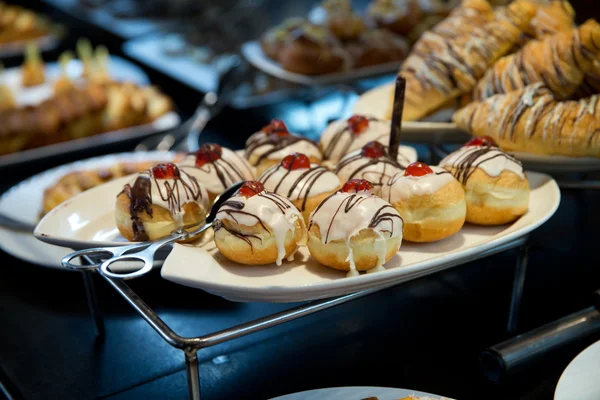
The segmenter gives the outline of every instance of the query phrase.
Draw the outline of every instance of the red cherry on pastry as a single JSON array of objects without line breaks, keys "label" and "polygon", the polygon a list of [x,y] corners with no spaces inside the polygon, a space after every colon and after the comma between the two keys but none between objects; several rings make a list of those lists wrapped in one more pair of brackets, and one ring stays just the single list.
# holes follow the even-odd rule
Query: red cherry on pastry
[{"label": "red cherry on pastry", "polygon": [[492,138],[488,136],[483,136],[481,137],[475,137],[468,141],[465,145],[466,146],[479,146],[494,147],[498,147],[493,138]]},{"label": "red cherry on pastry", "polygon": [[345,183],[341,190],[342,192],[349,193],[355,193],[365,191],[372,191],[373,187],[372,183],[367,180],[361,179],[351,179]]},{"label": "red cherry on pastry", "polygon": [[287,127],[283,121],[279,119],[273,119],[269,124],[260,130],[266,134],[276,134],[279,136],[288,136],[289,134]]},{"label": "red cherry on pastry", "polygon": [[347,122],[349,127],[352,132],[356,135],[363,133],[368,127],[369,125],[369,121],[366,117],[359,115],[354,115],[348,119]]},{"label": "red cherry on pastry", "polygon": [[180,177],[179,169],[175,164],[171,163],[167,163],[163,164],[159,164],[152,168],[152,174],[155,179],[176,179]]},{"label": "red cherry on pastry", "polygon": [[414,162],[407,167],[404,173],[404,176],[422,176],[426,175],[434,173],[433,172],[433,171],[428,165],[421,162]]},{"label": "red cherry on pastry", "polygon": [[264,191],[265,189],[262,183],[261,183],[257,181],[246,181],[238,191],[238,194],[246,198],[249,198]]},{"label": "red cherry on pastry", "polygon": [[382,144],[376,141],[369,142],[362,148],[361,153],[362,156],[373,159],[377,159],[382,157],[386,154],[385,148]]},{"label": "red cherry on pastry", "polygon": [[289,171],[299,169],[305,169],[310,168],[310,162],[309,158],[305,155],[301,153],[294,152],[284,158],[281,162],[281,166]]},{"label": "red cherry on pastry", "polygon": [[211,143],[207,143],[202,145],[199,149],[196,154],[196,158],[195,165],[200,168],[209,162],[213,162],[219,160],[222,155],[222,148],[217,144]]}]

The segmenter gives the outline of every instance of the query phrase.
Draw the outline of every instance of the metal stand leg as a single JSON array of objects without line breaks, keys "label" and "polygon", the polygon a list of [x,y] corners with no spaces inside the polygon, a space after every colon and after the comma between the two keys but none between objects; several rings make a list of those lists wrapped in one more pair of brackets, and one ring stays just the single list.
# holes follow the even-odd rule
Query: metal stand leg
[{"label": "metal stand leg", "polygon": [[105,335],[105,330],[103,314],[100,306],[96,292],[93,274],[91,271],[87,270],[82,272],[83,279],[89,308],[96,332],[96,338],[101,341]]},{"label": "metal stand leg", "polygon": [[516,264],[513,284],[510,307],[509,311],[507,331],[511,334],[516,334],[518,327],[520,308],[528,261],[528,253],[529,249],[527,243],[520,247],[520,253]]},{"label": "metal stand leg", "polygon": [[188,395],[190,400],[200,400],[200,382],[198,361],[197,354],[196,350],[184,350],[185,355],[188,390]]}]

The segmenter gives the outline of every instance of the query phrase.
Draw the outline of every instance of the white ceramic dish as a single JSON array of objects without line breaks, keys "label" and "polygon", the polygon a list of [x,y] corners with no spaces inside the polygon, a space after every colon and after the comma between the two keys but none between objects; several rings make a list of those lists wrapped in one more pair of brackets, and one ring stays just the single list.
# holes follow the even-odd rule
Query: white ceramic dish
[{"label": "white ceramic dish", "polygon": [[396,400],[410,396],[426,397],[420,400],[453,400],[449,398],[422,392],[411,390],[394,388],[376,387],[335,387],[331,388],[317,389],[290,394],[271,399],[272,400],[359,400],[371,397],[376,397],[380,400]]},{"label": "white ceramic dish", "polygon": [[[547,175],[536,173],[527,173],[532,188],[529,211],[516,222],[508,226],[486,227],[467,225],[457,234],[439,243],[421,244],[403,243],[400,252],[385,265],[386,271],[349,278],[345,278],[345,273],[321,266],[310,257],[306,248],[300,250],[294,262],[286,262],[280,268],[273,265],[251,267],[238,265],[223,258],[216,249],[209,233],[200,246],[182,245],[176,244],[163,265],[162,276],[166,279],[184,285],[198,288],[233,301],[295,302],[336,296],[370,288],[389,286],[478,258],[484,253],[527,234],[551,217],[560,203],[560,192],[555,181]],[[65,202],[45,216],[33,232],[37,238],[45,242],[75,249],[122,244],[123,240],[114,226],[111,201],[129,178],[123,178],[89,190]]]},{"label": "white ceramic dish", "polygon": [[[145,161],[149,160],[164,161],[172,161],[173,153],[155,152],[146,153],[123,153],[91,158],[60,166],[31,177],[11,188],[0,197],[0,213],[8,215],[25,222],[34,224],[38,221],[38,217],[41,210],[44,190],[50,186],[67,173],[75,171],[103,168],[125,161]],[[56,246],[39,241],[31,234],[16,232],[7,229],[0,226],[0,248],[13,256],[28,262],[42,266],[54,268],[63,268],[60,262],[65,253],[65,248]],[[14,211],[18,209],[18,214]]]},{"label": "white ceramic dish", "polygon": [[600,399],[600,340],[588,347],[572,360],[563,373],[560,378],[555,391],[554,400],[595,400]]},{"label": "white ceramic dish", "polygon": [[[98,146],[104,146],[134,139],[140,139],[158,132],[174,128],[181,122],[177,113],[171,111],[151,123],[92,136],[10,154],[0,156],[0,167],[12,166],[54,157]],[[45,84],[30,88],[22,88],[21,83],[21,73],[20,68],[12,68],[5,71],[3,80],[11,89],[15,96],[17,102],[22,105],[37,104],[52,95],[52,84],[59,75],[59,66],[55,63],[48,63],[46,68],[47,80]],[[147,75],[137,66],[119,57],[111,56],[109,66],[109,74],[116,80],[133,82],[144,85],[149,83]],[[76,79],[81,76],[82,66],[78,60],[74,60],[68,65],[67,72],[71,78]]]},{"label": "white ceramic dish", "polygon": [[[452,110],[444,110],[430,117],[425,121],[404,121],[402,125],[402,130],[401,137],[403,142],[425,143],[429,144],[453,142],[456,143],[463,143],[469,139],[470,135],[460,129],[453,122],[445,122],[451,118]],[[370,90],[361,95],[356,102],[353,109],[353,113],[358,114],[370,115],[382,119],[388,119],[388,112],[391,106],[390,102],[392,94],[394,90],[394,83],[389,83]]]},{"label": "white ceramic dish", "polygon": [[368,67],[330,74],[314,76],[305,75],[288,71],[283,68],[279,63],[271,59],[264,54],[258,41],[251,41],[243,44],[241,48],[241,52],[248,62],[257,68],[270,75],[289,82],[305,85],[321,85],[351,82],[358,79],[366,78],[383,74],[388,73],[396,72],[400,66],[400,62],[387,63]]}]

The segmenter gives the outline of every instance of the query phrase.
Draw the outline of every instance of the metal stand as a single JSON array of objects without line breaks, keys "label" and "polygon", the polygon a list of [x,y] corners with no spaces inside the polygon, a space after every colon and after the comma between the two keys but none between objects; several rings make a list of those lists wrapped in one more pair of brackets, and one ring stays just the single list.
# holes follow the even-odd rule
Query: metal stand
[{"label": "metal stand", "polygon": [[[197,354],[199,350],[210,347],[254,333],[357,299],[384,289],[393,285],[365,290],[333,298],[309,302],[293,308],[215,332],[196,337],[182,337],[172,330],[123,280],[112,278],[99,274],[109,285],[113,287],[168,344],[183,351],[185,358],[189,398],[193,400],[201,399],[199,368]],[[516,323],[522,292],[527,260],[527,235],[513,241],[489,250],[460,263],[456,263],[446,266],[447,268],[502,252],[514,248],[522,248],[516,265],[514,282],[509,314],[509,329]],[[91,313],[99,336],[104,335],[104,324],[95,292],[92,276],[96,271],[84,271],[84,281]],[[91,260],[83,257],[84,261],[92,264]]]},{"label": "metal stand", "polygon": [[516,333],[518,329],[519,318],[521,301],[522,297],[528,261],[529,248],[527,244],[524,244],[520,249],[520,253],[516,264],[510,306],[509,310],[507,331],[512,334]]},{"label": "metal stand", "polygon": [[92,271],[86,270],[88,271],[82,271],[82,275],[84,283],[88,305],[92,319],[93,320],[96,333],[97,340],[103,340],[105,336],[105,330],[103,314],[98,299],[95,287],[94,278]]}]

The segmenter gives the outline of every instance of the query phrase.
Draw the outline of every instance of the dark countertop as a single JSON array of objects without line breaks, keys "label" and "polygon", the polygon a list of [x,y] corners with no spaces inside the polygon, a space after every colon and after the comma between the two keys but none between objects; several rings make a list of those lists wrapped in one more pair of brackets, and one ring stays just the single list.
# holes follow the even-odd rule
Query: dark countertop
[{"label": "dark countertop", "polygon": [[[477,359],[481,351],[510,337],[506,325],[517,250],[513,250],[391,288],[299,320],[199,352],[202,392],[206,399],[262,399],[313,388],[340,386],[385,386],[415,389],[461,399],[552,399],[559,375],[577,352],[600,336],[579,343],[567,353],[539,363],[516,378],[498,386],[485,382]],[[3,253],[0,281],[0,382],[19,399],[80,399],[103,398],[126,399],[186,399],[187,392],[183,353],[168,346],[101,278],[96,280],[106,322],[106,339],[96,343],[80,274],[53,270],[31,265]],[[531,250],[520,319],[521,333],[591,305],[593,291],[600,287],[600,271],[597,267],[597,249],[600,191],[563,191],[562,203],[555,216],[531,235]],[[166,322],[182,335],[200,335],[263,316],[293,306],[261,303],[239,304],[163,280],[157,272],[129,284]],[[229,109],[211,123],[203,140],[213,140],[239,149],[247,136],[275,115],[275,107],[241,112]],[[184,114],[191,111],[201,95],[149,69],[152,79],[176,99]],[[73,32],[83,32],[94,40],[105,40],[115,48],[118,41],[59,12],[51,13],[67,22]],[[36,172],[30,168],[4,172],[0,192],[23,177]],[[34,169],[41,170],[48,166],[41,164]]]}]

